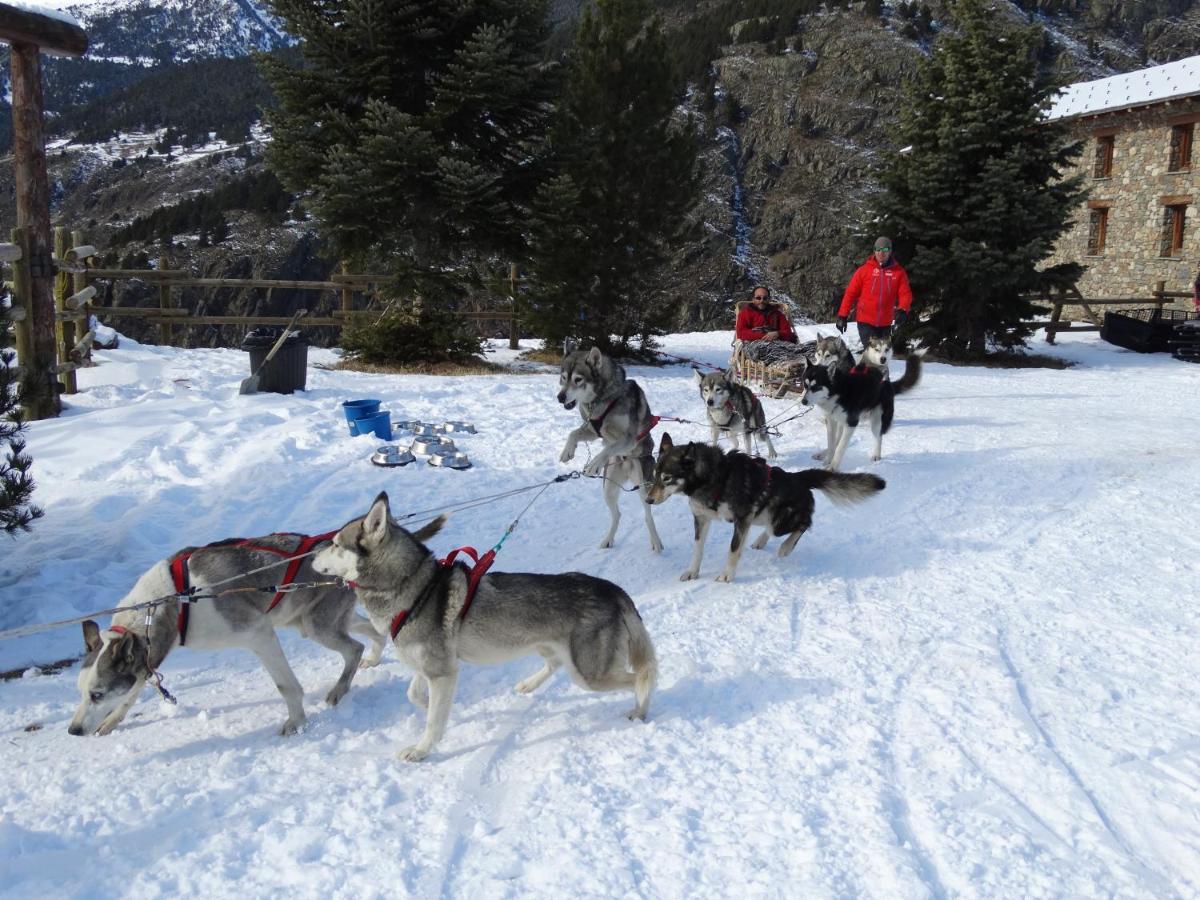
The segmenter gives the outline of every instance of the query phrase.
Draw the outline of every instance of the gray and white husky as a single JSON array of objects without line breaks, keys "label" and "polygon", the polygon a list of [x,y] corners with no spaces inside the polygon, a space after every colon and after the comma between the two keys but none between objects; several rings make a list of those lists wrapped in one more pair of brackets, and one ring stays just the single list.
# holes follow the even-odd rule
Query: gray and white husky
[{"label": "gray and white husky", "polygon": [[849,348],[840,335],[832,335],[818,338],[812,357],[813,365],[827,368],[831,378],[839,371],[847,371],[855,365],[855,360]]},{"label": "gray and white husky", "polygon": [[[82,623],[86,654],[77,682],[81,698],[68,730],[72,735],[108,734],[123,720],[148,680],[186,633],[186,647],[209,650],[237,647],[251,651],[259,658],[285,701],[289,713],[280,733],[292,734],[304,724],[303,691],[283,653],[274,629],[291,626],[344,658],[344,668],[325,698],[333,706],[347,693],[357,667],[377,664],[384,645],[383,637],[355,609],[354,592],[341,586],[301,588],[284,595],[269,612],[275,594],[270,587],[284,580],[284,566],[268,568],[221,585],[217,590],[248,589],[213,599],[196,599],[183,618],[171,568],[172,559],[186,553],[189,583],[203,595],[211,585],[281,560],[280,555],[227,542],[178,553],[150,567],[118,605],[123,608],[163,597],[170,598],[152,609],[115,612],[110,628],[101,630],[94,620]],[[292,552],[296,535],[273,535],[244,541],[249,544],[279,548],[282,554]],[[311,556],[302,561],[292,580],[296,585],[315,581]],[[350,637],[350,631],[368,638],[374,647],[365,661],[363,645]]]},{"label": "gray and white husky", "polygon": [[[401,759],[419,762],[431,753],[445,732],[458,675],[459,660],[490,665],[537,653],[545,660],[542,670],[516,684],[517,692],[531,693],[562,666],[577,684],[592,691],[632,690],[637,702],[628,717],[644,720],[657,675],[655,651],[635,606],[623,589],[605,580],[578,573],[552,575],[496,573],[482,575],[473,599],[469,595],[469,572],[463,564],[443,565],[419,539],[391,520],[387,494],[381,492],[366,515],[350,521],[314,559],[316,570],[352,583],[375,628],[390,634],[402,660],[416,671],[407,693],[414,704],[427,710],[426,725],[419,742],[401,751]],[[440,519],[425,527],[424,534],[441,527]]]},{"label": "gray and white husky", "polygon": [[736,447],[739,434],[743,440],[746,454],[752,454],[751,436],[759,437],[766,445],[768,458],[773,459],[777,456],[767,429],[765,412],[761,402],[749,388],[744,385],[731,381],[727,372],[722,370],[704,374],[695,369],[700,395],[706,405],[706,417],[711,429],[712,443],[717,446],[722,431],[730,432]]},{"label": "gray and white husky", "polygon": [[800,537],[811,526],[814,507],[813,490],[822,490],[835,504],[857,503],[884,489],[885,480],[871,474],[844,474],[815,469],[792,473],[735,451],[724,453],[718,448],[698,442],[675,446],[667,433],[662,436],[651,494],[651,502],[657,503],[678,492],[687,496],[693,514],[695,541],[690,566],[680,575],[680,580],[692,580],[698,576],[707,532],[714,518],[734,523],[734,532],[724,570],[715,580],[726,583],[733,580],[751,525],[764,526],[752,547],[762,550],[771,536],[787,535],[777,553],[782,559],[791,553]]},{"label": "gray and white husky", "polygon": [[599,548],[612,548],[620,519],[619,498],[623,484],[630,483],[638,486],[652,551],[658,554],[663,548],[645,495],[653,472],[653,442],[649,435],[654,423],[644,392],[636,382],[627,378],[623,367],[601,353],[597,347],[588,351],[572,350],[562,360],[557,401],[569,410],[578,406],[583,423],[569,434],[560,457],[564,463],[573,459],[579,442],[602,441],[602,448],[583,470],[586,475],[603,475],[605,501],[610,511],[610,527]]}]

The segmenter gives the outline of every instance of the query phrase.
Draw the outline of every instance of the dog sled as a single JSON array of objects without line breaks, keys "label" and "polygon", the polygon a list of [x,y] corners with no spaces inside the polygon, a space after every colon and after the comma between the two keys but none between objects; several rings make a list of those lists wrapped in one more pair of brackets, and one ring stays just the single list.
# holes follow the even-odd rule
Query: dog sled
[{"label": "dog sled", "polygon": [[[794,345],[796,352],[789,358],[760,360],[752,357],[748,350],[751,343],[735,338],[732,345],[732,353],[728,368],[733,380],[746,386],[758,394],[776,399],[784,397],[790,392],[803,393],[803,376],[810,356],[815,346],[815,341]],[[736,303],[735,320],[748,302],[744,300]],[[782,305],[772,302],[773,307],[782,311]]]}]

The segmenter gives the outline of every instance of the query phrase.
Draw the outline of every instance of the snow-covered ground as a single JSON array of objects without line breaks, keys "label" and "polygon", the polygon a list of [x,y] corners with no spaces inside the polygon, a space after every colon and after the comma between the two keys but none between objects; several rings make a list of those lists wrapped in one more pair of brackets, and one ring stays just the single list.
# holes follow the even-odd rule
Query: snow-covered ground
[{"label": "snow-covered ground", "polygon": [[[1090,336],[1063,336],[1055,352],[1079,364],[1068,370],[992,370],[929,365],[923,385],[901,399],[882,463],[868,463],[869,434],[856,436],[845,465],[887,478],[882,495],[847,511],[818,496],[815,526],[788,560],[748,550],[733,585],[715,584],[730,529],[714,526],[700,581],[680,583],[692,536],[686,502],[675,498],[655,511],[667,552],[653,556],[631,495],[615,550],[596,549],[607,520],[598,483],[555,484],[529,511],[498,557],[497,570],[582,571],[616,580],[634,596],[657,646],[662,677],[646,724],[624,720],[629,697],[587,694],[560,676],[528,698],[510,689],[541,662],[464,670],[445,740],[427,763],[401,764],[394,754],[417,736],[424,718],[405,698],[406,672],[394,655],[360,676],[336,709],[320,701],[341,659],[289,632],[283,644],[307,693],[308,728],[294,737],[277,737],[285,708],[268,677],[248,653],[176,651],[163,668],[177,708],[147,692],[127,721],[107,738],[68,736],[76,670],[0,683],[0,894],[6,897],[177,896],[423,897],[1194,897],[1200,894],[1200,526],[1200,367],[1115,349]],[[144,568],[182,546],[279,530],[324,532],[359,514],[386,488],[397,511],[424,509],[541,482],[571,468],[555,460],[578,415],[554,404],[555,374],[441,378],[376,376],[310,369],[306,394],[238,396],[248,363],[241,351],[163,349],[127,343],[84,372],[63,416],[28,430],[45,517],[31,534],[0,542],[0,629],[70,617],[114,605]],[[397,419],[472,419],[480,433],[458,440],[476,465],[468,471],[376,468],[367,460],[378,440],[347,437],[339,402],[377,396]],[[455,515],[433,548],[493,545],[531,493]],[[703,418],[690,368],[631,368],[659,414]],[[0,669],[78,653],[79,626],[0,644]],[[825,433],[815,413],[783,425],[781,465],[804,469]],[[674,335],[665,350],[716,363],[727,358],[729,334]],[[705,438],[703,427],[671,424],[672,438]],[[784,401],[767,401],[769,415],[793,415]]]}]

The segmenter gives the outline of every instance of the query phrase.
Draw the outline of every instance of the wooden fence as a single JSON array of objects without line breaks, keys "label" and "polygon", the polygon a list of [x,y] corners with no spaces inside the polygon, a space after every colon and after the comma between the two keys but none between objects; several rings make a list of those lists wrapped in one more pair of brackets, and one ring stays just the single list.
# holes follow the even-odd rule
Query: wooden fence
[{"label": "wooden fence", "polygon": [[[380,309],[356,308],[356,296],[366,296],[368,304],[378,298],[379,289],[393,280],[387,275],[349,273],[345,267],[325,281],[242,278],[199,278],[186,270],[161,267],[153,269],[102,268],[88,265],[98,250],[84,243],[83,233],[60,227],[54,230],[54,253],[55,343],[58,359],[48,375],[60,377],[64,394],[77,392],[75,370],[93,364],[90,359],[95,333],[87,326],[93,316],[100,320],[132,316],[159,325],[160,343],[171,344],[174,327],[222,325],[286,325],[292,320],[287,316],[198,315],[177,306],[174,291],[185,288],[220,289],[266,289],[268,298],[274,289],[337,293],[341,304],[327,317],[306,317],[305,325],[341,328],[357,317],[383,315]],[[0,264],[11,265],[12,306],[0,312],[13,323],[19,376],[24,378],[33,374],[23,365],[32,359],[33,336],[29,302],[30,268],[29,237],[24,228],[14,228],[11,244],[0,244]],[[158,307],[106,307],[93,303],[98,294],[94,281],[138,280],[158,286]],[[519,333],[518,274],[515,263],[509,270],[509,308],[489,311],[456,311],[458,317],[470,320],[501,320],[509,322],[509,347],[517,349]]]},{"label": "wooden fence", "polygon": [[[1103,324],[1103,317],[1092,307],[1123,306],[1155,307],[1158,311],[1175,299],[1192,298],[1191,292],[1165,291],[1165,281],[1158,281],[1149,298],[1086,298],[1074,287],[1052,294],[1043,294],[1040,301],[1052,306],[1050,321],[1046,325],[1046,341],[1051,344],[1055,343],[1055,335],[1062,332],[1098,332]],[[1080,307],[1087,322],[1078,324],[1062,321],[1063,307]]]}]

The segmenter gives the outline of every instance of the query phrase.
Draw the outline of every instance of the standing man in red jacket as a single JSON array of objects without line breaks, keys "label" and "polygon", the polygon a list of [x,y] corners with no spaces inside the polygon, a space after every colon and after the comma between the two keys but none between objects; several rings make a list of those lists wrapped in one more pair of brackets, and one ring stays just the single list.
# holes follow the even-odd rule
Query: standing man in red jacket
[{"label": "standing man in red jacket", "polygon": [[872,336],[890,338],[893,322],[897,327],[904,324],[912,305],[912,294],[907,274],[901,265],[892,257],[892,242],[889,237],[881,236],[875,240],[873,254],[855,271],[843,296],[837,315],[836,326],[840,332],[845,332],[851,311],[856,309],[855,315],[858,325],[859,336],[864,348]]}]

